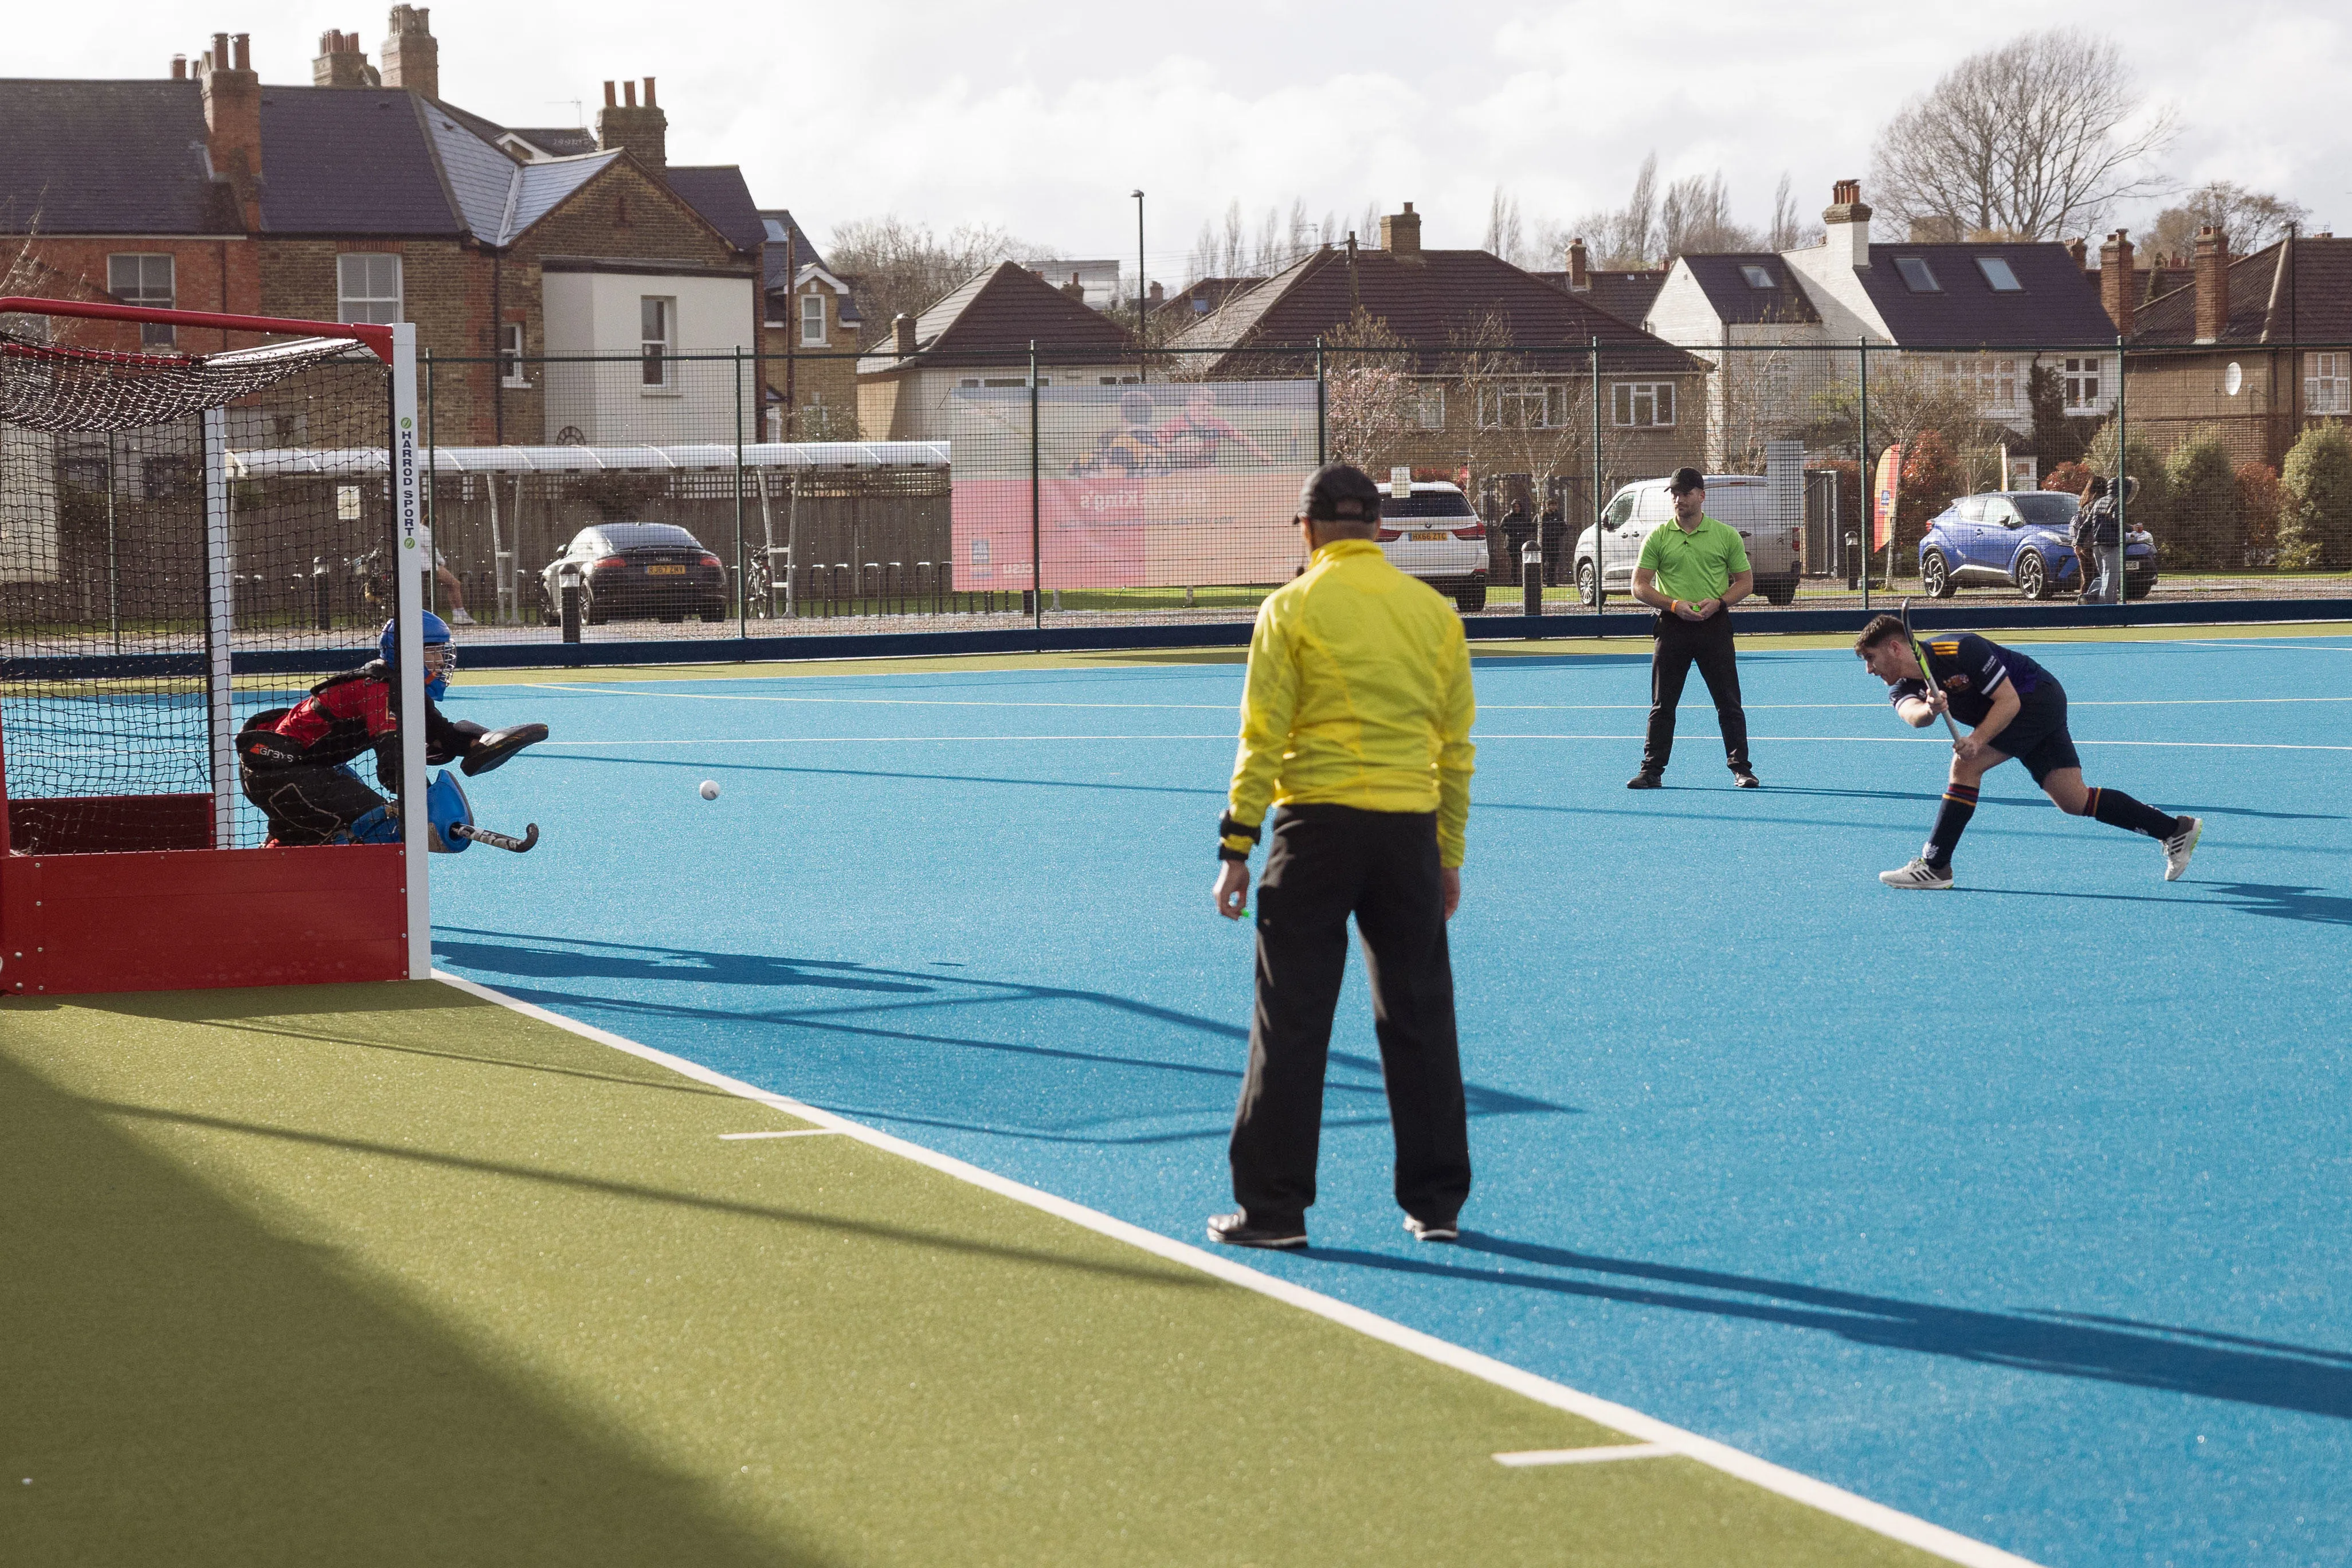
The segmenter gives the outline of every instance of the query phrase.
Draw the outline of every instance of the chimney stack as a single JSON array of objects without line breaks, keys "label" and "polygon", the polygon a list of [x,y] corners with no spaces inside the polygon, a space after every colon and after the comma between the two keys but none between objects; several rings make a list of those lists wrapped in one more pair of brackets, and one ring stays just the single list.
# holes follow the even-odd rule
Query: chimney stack
[{"label": "chimney stack", "polygon": [[262,171],[258,77],[249,67],[249,35],[236,35],[233,42],[226,33],[215,33],[210,49],[197,63],[207,132],[207,150],[215,173],[230,183],[246,231],[254,233],[260,227],[259,192]]},{"label": "chimney stack", "polygon": [[1083,303],[1085,297],[1085,289],[1078,273],[1073,270],[1067,282],[1060,288],[1059,292],[1072,300]]},{"label": "chimney stack", "polygon": [[1873,210],[1862,202],[1859,179],[1834,181],[1832,205],[1824,210],[1825,243],[1833,260],[1859,269],[1870,268],[1869,232]]},{"label": "chimney stack", "polygon": [[187,80],[187,58],[183,55],[175,55],[172,58],[171,68],[171,80]]},{"label": "chimney stack", "polygon": [[356,34],[335,30],[320,34],[319,54],[313,63],[313,85],[318,87],[361,88],[379,86],[381,78],[369,67]]},{"label": "chimney stack", "polygon": [[1421,218],[1414,211],[1412,202],[1403,202],[1401,214],[1383,216],[1381,219],[1381,248],[1395,258],[1418,262],[1422,258]]},{"label": "chimney stack", "polygon": [[615,103],[614,82],[604,83],[604,107],[599,111],[596,123],[597,144],[601,150],[625,149],[656,175],[666,172],[667,119],[656,101],[655,78],[644,78],[644,105],[639,105],[636,80],[621,84],[621,102]]},{"label": "chimney stack", "polygon": [[917,351],[916,317],[902,311],[894,318],[893,326],[894,353],[900,358],[911,357]]},{"label": "chimney stack", "polygon": [[2087,274],[2087,240],[2082,237],[2064,241],[2064,248],[2079,271]]},{"label": "chimney stack", "polygon": [[2227,334],[2230,316],[2229,295],[2230,252],[2226,231],[2210,225],[2202,226],[2195,238],[2194,272],[2196,342],[2217,342]]},{"label": "chimney stack", "polygon": [[392,7],[389,19],[389,35],[382,48],[381,85],[411,89],[428,99],[439,100],[437,42],[429,30],[429,8],[403,4]]},{"label": "chimney stack", "polygon": [[1572,239],[1567,249],[1567,268],[1569,286],[1571,292],[1588,292],[1591,286],[1589,267],[1589,252],[1584,239],[1580,237]]},{"label": "chimney stack", "polygon": [[2101,245],[2101,302],[2119,335],[2128,338],[2133,331],[2134,249],[2125,230],[2117,229]]}]

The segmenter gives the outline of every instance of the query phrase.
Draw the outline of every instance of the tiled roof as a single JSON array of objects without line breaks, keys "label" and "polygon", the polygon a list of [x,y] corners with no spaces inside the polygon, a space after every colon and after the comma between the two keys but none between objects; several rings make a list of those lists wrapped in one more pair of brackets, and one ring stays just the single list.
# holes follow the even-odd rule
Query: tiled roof
[{"label": "tiled roof", "polygon": [[1570,274],[1566,271],[1544,271],[1532,274],[1635,326],[1643,321],[1669,274],[1666,268],[1633,270],[1587,269],[1587,289],[1570,290]]},{"label": "tiled roof", "polygon": [[558,205],[624,155],[617,150],[551,159],[517,167],[515,196],[509,221],[500,243],[509,243],[542,218]]},{"label": "tiled roof", "polygon": [[788,209],[759,209],[759,216],[771,247],[768,254],[766,286],[772,290],[787,288],[790,280],[786,276],[785,236],[791,237],[791,268],[796,272],[800,267],[812,262],[831,270],[818,248]]},{"label": "tiled roof", "polygon": [[564,158],[600,151],[593,132],[581,128],[503,128],[504,132],[521,138],[532,146],[551,156]]},{"label": "tiled roof", "polygon": [[1165,318],[1176,329],[1220,308],[1230,298],[1265,280],[1259,277],[1208,277],[1196,279],[1181,291],[1168,297],[1153,313],[1155,318]]},{"label": "tiled roof", "polygon": [[858,374],[874,374],[922,365],[1009,365],[1024,363],[1033,340],[1041,356],[1097,355],[1109,357],[1132,349],[1133,334],[1104,315],[1071,299],[1019,263],[1006,261],[975,276],[923,311],[915,322],[917,354],[902,360],[886,342],[858,361]]},{"label": "tiled roof", "polygon": [[[1728,324],[1819,323],[1819,313],[1782,258],[1774,252],[1689,254],[1681,258],[1719,319]],[[1758,289],[1748,279],[1745,268],[1760,267],[1772,280],[1772,288]]]},{"label": "tiled roof", "polygon": [[1338,248],[1322,248],[1255,289],[1247,289],[1174,340],[1174,348],[1305,349],[1346,324],[1356,301],[1406,343],[1425,353],[1445,353],[1489,317],[1500,321],[1516,345],[1583,348],[1593,338],[1619,352],[1607,356],[1612,367],[1679,373],[1704,370],[1702,363],[1630,323],[1482,250],[1424,250],[1416,261],[1373,250],[1359,251],[1351,291],[1348,257]]},{"label": "tiled roof", "polygon": [[756,254],[766,237],[763,222],[740,167],[734,165],[707,166],[669,165],[665,174],[670,187],[740,251]]},{"label": "tiled roof", "polygon": [[[2232,261],[2229,272],[2230,320],[2221,342],[2352,342],[2352,238],[2297,236]],[[2134,343],[2188,344],[2197,341],[2194,285],[2177,289],[2142,307],[2135,317]]]},{"label": "tiled roof", "polygon": [[[2060,243],[2024,243],[1870,245],[1871,266],[1855,273],[1896,344],[1945,347],[2054,345],[2083,346],[2113,341],[2116,329],[2101,305],[2096,280],[2084,273]],[[1977,263],[1980,257],[2006,261],[2022,289],[2007,292],[1995,290]],[[1897,262],[1910,257],[1925,261],[1938,287],[1935,291],[1915,291],[1906,284]]]},{"label": "tiled roof", "polygon": [[230,234],[242,228],[227,184],[208,177],[201,91],[194,81],[15,80],[0,81],[0,232],[60,234]]},{"label": "tiled roof", "polygon": [[468,232],[467,219],[435,156],[425,100],[405,89],[264,87],[261,93],[262,163],[261,206],[263,228],[278,235],[385,236],[453,236]]}]

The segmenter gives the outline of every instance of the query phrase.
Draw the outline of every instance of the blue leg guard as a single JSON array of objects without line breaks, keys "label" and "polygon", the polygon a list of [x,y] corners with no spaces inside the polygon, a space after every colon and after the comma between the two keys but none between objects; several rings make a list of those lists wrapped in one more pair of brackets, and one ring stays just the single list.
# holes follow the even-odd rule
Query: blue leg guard
[{"label": "blue leg guard", "polygon": [[469,847],[471,840],[452,831],[457,826],[472,826],[471,808],[457,779],[446,768],[437,774],[425,794],[431,851],[438,853],[458,853]]},{"label": "blue leg guard", "polygon": [[346,830],[350,842],[381,844],[397,844],[401,838],[401,825],[396,809],[391,803],[379,806],[354,820]]}]

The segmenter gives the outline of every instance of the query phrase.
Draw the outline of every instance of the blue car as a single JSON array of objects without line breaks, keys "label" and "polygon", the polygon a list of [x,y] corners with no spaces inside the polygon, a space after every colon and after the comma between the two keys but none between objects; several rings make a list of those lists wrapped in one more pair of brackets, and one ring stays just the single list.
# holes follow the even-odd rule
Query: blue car
[{"label": "blue car", "polygon": [[[2062,591],[2080,594],[2087,586],[2069,535],[2080,505],[2075,497],[2061,491],[1990,491],[1956,500],[1932,521],[1918,547],[1922,591],[1931,597],[1948,598],[1961,586],[1977,585],[2008,588],[2037,601]],[[2130,599],[2145,597],[2157,581],[2157,561],[2151,536],[2135,529],[2127,538],[2125,552],[2125,590]]]}]

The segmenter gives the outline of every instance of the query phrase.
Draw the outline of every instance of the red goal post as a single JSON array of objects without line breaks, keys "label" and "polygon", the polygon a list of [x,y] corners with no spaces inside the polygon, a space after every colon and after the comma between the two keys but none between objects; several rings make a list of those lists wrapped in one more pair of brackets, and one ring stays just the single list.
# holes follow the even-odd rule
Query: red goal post
[{"label": "red goal post", "polygon": [[[431,970],[422,724],[404,724],[398,769],[402,834],[398,844],[280,844],[238,787],[234,734],[256,712],[292,704],[318,677],[371,658],[383,620],[397,621],[402,713],[424,710],[421,614],[433,552],[422,492],[413,324],[338,323],[25,297],[0,298],[0,996],[426,976]],[[355,485],[271,481],[239,475],[236,450],[266,444],[380,451],[385,479]],[[157,343],[124,348],[77,344],[79,321],[219,331],[250,344],[205,353]]]}]

